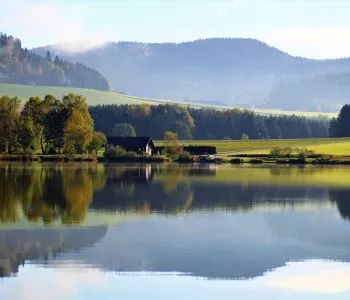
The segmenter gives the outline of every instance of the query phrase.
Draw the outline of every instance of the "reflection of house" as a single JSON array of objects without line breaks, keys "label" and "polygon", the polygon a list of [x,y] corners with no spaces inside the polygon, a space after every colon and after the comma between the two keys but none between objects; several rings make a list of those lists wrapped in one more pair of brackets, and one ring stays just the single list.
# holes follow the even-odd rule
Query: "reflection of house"
[{"label": "reflection of house", "polygon": [[153,180],[154,172],[151,165],[146,165],[148,166],[144,166],[132,168],[126,168],[121,170],[121,168],[118,168],[114,170],[112,169],[108,170],[107,174],[107,183],[115,183],[119,182],[128,183],[136,183],[134,184],[141,183],[149,183]]},{"label": "reflection of house", "polygon": [[139,153],[143,153],[147,154],[152,155],[155,153],[155,148],[156,148],[153,141],[151,137],[108,137],[107,140],[107,147],[116,146],[117,146],[121,147],[127,151],[131,151]]}]

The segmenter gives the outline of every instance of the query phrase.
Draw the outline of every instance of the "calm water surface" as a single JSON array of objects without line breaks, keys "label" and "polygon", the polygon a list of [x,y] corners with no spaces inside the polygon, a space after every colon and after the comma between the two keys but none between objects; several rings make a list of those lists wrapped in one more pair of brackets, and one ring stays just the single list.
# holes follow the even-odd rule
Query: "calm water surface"
[{"label": "calm water surface", "polygon": [[297,167],[263,166],[259,167],[150,165],[32,164],[0,163],[0,299],[237,299],[350,299],[350,168]]}]

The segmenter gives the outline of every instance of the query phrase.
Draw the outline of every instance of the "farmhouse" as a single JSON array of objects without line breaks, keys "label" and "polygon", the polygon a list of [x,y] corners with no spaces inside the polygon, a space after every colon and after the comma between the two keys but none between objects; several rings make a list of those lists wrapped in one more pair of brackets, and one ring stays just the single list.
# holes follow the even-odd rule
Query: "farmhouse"
[{"label": "farmhouse", "polygon": [[154,143],[151,137],[107,137],[107,147],[117,146],[121,147],[127,151],[131,151],[151,155],[155,154],[155,150],[156,148]]}]

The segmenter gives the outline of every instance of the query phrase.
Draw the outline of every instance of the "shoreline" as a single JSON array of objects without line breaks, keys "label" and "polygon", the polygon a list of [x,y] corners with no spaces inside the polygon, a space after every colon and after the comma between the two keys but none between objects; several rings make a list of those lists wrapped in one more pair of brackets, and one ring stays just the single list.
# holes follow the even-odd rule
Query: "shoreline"
[{"label": "shoreline", "polygon": [[276,158],[265,155],[234,155],[213,160],[209,159],[204,160],[195,158],[186,160],[176,161],[172,161],[166,157],[159,156],[135,157],[120,157],[112,159],[108,159],[94,155],[44,155],[40,154],[36,155],[12,154],[7,155],[0,155],[0,161],[11,162],[37,162],[41,163],[50,162],[64,163],[65,162],[80,162],[103,163],[137,163],[166,163],[189,164],[210,164],[253,165],[350,165],[350,156],[330,156],[321,155],[304,158],[292,157],[280,157]]}]

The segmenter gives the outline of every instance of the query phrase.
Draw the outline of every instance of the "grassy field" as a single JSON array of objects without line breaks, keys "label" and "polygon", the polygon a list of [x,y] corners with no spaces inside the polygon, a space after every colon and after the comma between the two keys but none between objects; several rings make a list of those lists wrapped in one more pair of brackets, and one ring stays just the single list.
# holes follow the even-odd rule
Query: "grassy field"
[{"label": "grassy field", "polygon": [[[350,155],[350,139],[334,139],[326,138],[324,139],[298,139],[276,140],[258,140],[242,141],[238,140],[230,141],[217,140],[195,141],[181,141],[182,146],[197,145],[201,145],[216,146],[219,153],[227,155],[230,154],[248,153],[253,154],[267,154],[272,148],[279,147],[302,147],[310,149],[320,154],[346,155]],[[163,144],[163,141],[157,141],[156,144],[160,146]]]},{"label": "grassy field", "polygon": [[[168,100],[143,98],[112,92],[107,92],[89,89],[74,88],[68,87],[31,86],[29,85],[3,84],[0,83],[0,95],[17,96],[25,100],[32,96],[40,96],[42,97],[48,94],[54,95],[58,98],[60,98],[64,95],[71,93],[80,94],[87,98],[89,105],[108,104],[144,104],[144,103],[157,105],[156,104],[174,103],[199,108],[227,109],[231,107],[227,106],[220,106],[201,104],[195,104],[187,102],[176,102]],[[266,109],[250,109],[258,114],[265,115],[294,115],[308,117],[322,117],[331,118],[336,116],[336,113],[303,112],[297,111],[289,111]]]}]

